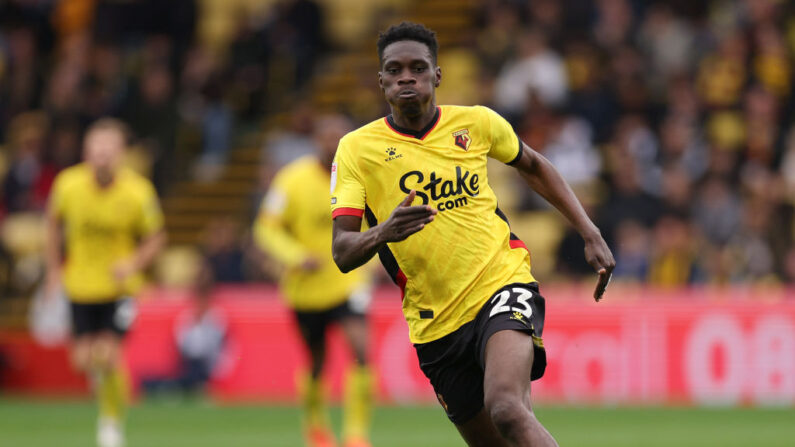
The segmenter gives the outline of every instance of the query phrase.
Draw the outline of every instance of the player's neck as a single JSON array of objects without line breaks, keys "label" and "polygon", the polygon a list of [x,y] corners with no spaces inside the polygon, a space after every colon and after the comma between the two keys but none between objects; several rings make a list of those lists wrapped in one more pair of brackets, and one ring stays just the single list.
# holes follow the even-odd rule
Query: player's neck
[{"label": "player's neck", "polygon": [[405,114],[400,109],[393,107],[391,109],[393,122],[402,128],[416,131],[420,131],[426,128],[430,122],[434,119],[437,112],[435,101],[431,101],[423,112],[419,114]]},{"label": "player's neck", "polygon": [[116,177],[116,173],[104,173],[94,172],[94,179],[97,185],[101,189],[105,189],[111,186],[114,182]]}]

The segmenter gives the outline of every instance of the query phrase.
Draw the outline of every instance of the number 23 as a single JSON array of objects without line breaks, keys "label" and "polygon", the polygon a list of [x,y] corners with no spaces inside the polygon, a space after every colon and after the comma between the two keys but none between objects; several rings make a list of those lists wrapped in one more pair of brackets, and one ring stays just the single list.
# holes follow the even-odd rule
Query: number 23
[{"label": "number 23", "polygon": [[[491,301],[492,303],[496,303],[490,313],[489,318],[500,313],[514,311],[520,312],[528,319],[530,319],[532,315],[532,309],[528,301],[533,297],[532,292],[522,288],[515,287],[510,290],[504,290],[494,297]],[[512,295],[512,291],[516,299],[516,304],[522,305],[521,307],[513,306],[507,304]]]}]

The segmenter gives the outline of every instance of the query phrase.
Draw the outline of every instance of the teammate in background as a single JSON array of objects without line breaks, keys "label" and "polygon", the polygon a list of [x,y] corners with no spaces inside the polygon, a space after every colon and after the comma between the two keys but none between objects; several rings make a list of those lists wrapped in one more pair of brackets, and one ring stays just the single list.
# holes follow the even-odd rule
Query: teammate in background
[{"label": "teammate in background", "polygon": [[120,349],[122,338],[134,318],[135,310],[131,297],[143,283],[141,271],[147,267],[166,242],[162,214],[154,188],[148,180],[121,165],[126,145],[127,132],[124,124],[116,119],[104,118],[93,123],[86,132],[84,143],[84,162],[63,171],[55,180],[47,208],[47,293],[51,298],[62,285],[71,303],[73,341],[71,347],[71,357],[75,367],[89,375],[98,399],[99,407],[97,442],[100,447],[118,447],[124,444],[123,428],[124,414],[129,392],[126,374],[122,365]]},{"label": "teammate in background", "polygon": [[[380,63],[379,81],[392,114],[364,126],[342,138],[332,167],[333,257],[342,272],[351,271],[377,254],[403,293],[403,310],[422,370],[430,380],[442,406],[469,446],[557,446],[555,440],[536,418],[531,408],[530,382],[543,376],[547,358],[541,338],[544,319],[544,303],[530,269],[530,256],[524,244],[513,234],[489,184],[486,168],[487,156],[515,166],[528,185],[562,212],[585,240],[585,258],[600,276],[593,297],[601,299],[615,263],[607,245],[564,180],[548,160],[523,143],[504,119],[486,107],[436,106],[435,91],[443,76],[438,66],[436,34],[421,25],[403,22],[380,35],[377,46]],[[370,229],[361,233],[361,217],[367,218]]]},{"label": "teammate in background", "polygon": [[344,394],[343,446],[348,447],[368,447],[372,380],[366,357],[368,331],[365,316],[370,297],[364,272],[340,273],[333,261],[330,248],[332,228],[328,200],[331,163],[340,138],[353,128],[348,120],[339,116],[329,116],[318,120],[314,134],[317,151],[316,155],[304,156],[288,164],[277,173],[264,199],[254,229],[257,244],[284,265],[286,269],[280,281],[283,294],[293,311],[302,336],[310,354],[310,373],[300,379],[299,387],[303,408],[303,423],[307,444],[313,447],[336,446],[334,435],[330,429],[321,375],[325,356],[326,329],[330,324],[340,324],[357,362],[347,375]]}]

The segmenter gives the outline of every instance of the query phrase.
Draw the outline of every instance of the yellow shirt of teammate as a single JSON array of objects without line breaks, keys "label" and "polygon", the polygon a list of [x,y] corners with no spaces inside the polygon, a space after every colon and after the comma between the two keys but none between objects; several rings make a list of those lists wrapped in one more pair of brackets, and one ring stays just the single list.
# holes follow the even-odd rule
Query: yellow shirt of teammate
[{"label": "yellow shirt of teammate", "polygon": [[[328,206],[330,174],[315,156],[306,156],[289,163],[277,173],[263,202],[255,225],[254,234],[257,244],[275,258],[285,265],[286,270],[281,279],[282,290],[291,307],[299,311],[320,311],[332,308],[344,302],[357,289],[365,284],[365,275],[360,269],[346,274],[341,273],[333,261],[331,248],[332,234],[331,212]],[[307,262],[316,264],[307,269]]]},{"label": "yellow shirt of teammate", "polygon": [[439,210],[433,223],[402,242],[389,243],[378,255],[386,269],[404,292],[403,310],[412,343],[426,343],[447,335],[473,319],[489,297],[502,286],[515,282],[526,283],[535,281],[530,270],[530,256],[524,244],[513,234],[490,186],[486,167],[488,156],[508,164],[520,158],[520,142],[509,123],[487,107],[440,106],[428,128],[416,135],[408,135],[395,128],[386,118],[377,120],[346,135],[340,142],[332,170],[332,216],[346,215],[363,216],[371,227],[386,220],[395,208],[412,190],[416,190],[415,205],[428,204]]},{"label": "yellow shirt of teammate", "polygon": [[64,223],[66,260],[63,269],[63,284],[70,300],[81,303],[95,303],[115,300],[121,296],[136,293],[144,281],[141,274],[132,275],[121,284],[114,278],[113,268],[116,263],[134,254],[139,240],[163,229],[163,217],[154,188],[148,180],[127,168],[121,168],[111,184],[105,188],[99,186],[90,167],[85,162],[64,170],[56,177],[49,204],[52,214]]}]

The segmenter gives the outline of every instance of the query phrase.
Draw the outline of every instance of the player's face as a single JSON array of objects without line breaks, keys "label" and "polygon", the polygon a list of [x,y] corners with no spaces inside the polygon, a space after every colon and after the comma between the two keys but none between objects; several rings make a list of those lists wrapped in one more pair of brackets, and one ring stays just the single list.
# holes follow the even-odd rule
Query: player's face
[{"label": "player's face", "polygon": [[427,108],[432,106],[435,88],[439,85],[441,77],[441,70],[434,64],[430,51],[426,45],[416,41],[407,40],[395,42],[384,48],[382,69],[379,73],[379,82],[387,101],[392,107],[397,109],[407,116],[417,116],[425,112]]},{"label": "player's face", "polygon": [[118,131],[111,129],[98,129],[93,131],[86,136],[84,149],[86,162],[93,168],[97,177],[100,182],[110,181],[121,163],[125,144],[123,135]]}]

